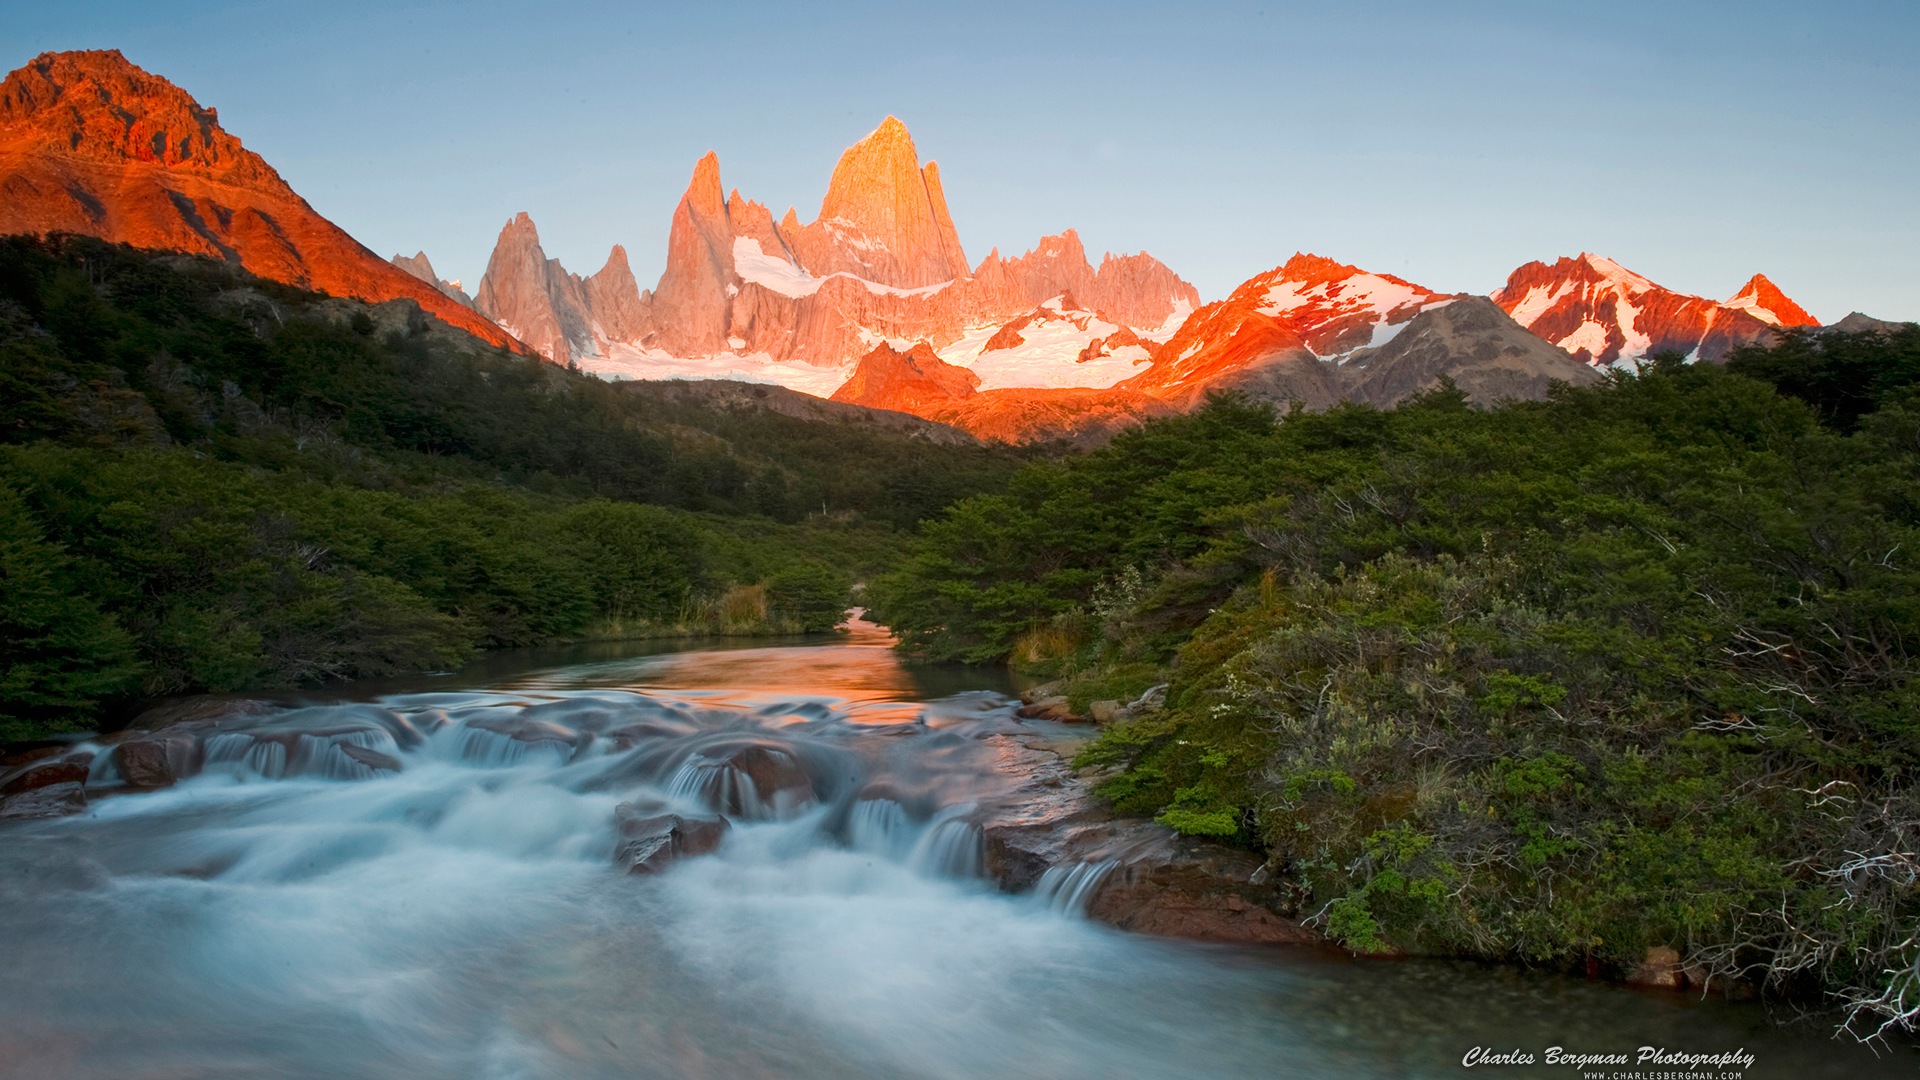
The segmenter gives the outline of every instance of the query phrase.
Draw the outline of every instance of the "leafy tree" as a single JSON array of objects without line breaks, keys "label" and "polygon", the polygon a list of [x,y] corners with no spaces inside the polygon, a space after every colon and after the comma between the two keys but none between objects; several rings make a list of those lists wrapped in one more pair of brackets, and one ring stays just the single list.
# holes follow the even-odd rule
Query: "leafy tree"
[{"label": "leafy tree", "polygon": [[55,544],[49,543],[17,491],[0,481],[0,739],[31,738],[43,732],[80,729],[95,717],[101,701],[126,691],[139,675],[131,637],[76,587],[73,564]]}]

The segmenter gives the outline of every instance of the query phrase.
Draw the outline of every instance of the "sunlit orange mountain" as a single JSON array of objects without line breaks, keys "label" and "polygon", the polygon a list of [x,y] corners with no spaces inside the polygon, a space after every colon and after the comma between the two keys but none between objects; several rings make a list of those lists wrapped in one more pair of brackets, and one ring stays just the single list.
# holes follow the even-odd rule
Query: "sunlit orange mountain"
[{"label": "sunlit orange mountain", "polygon": [[1347,399],[1385,406],[1449,378],[1475,401],[1541,397],[1555,381],[1579,384],[1599,376],[1518,325],[1483,296],[1444,295],[1392,275],[1373,273],[1317,255],[1297,254],[1281,266],[1247,280],[1226,299],[1200,308],[1156,351],[1149,369],[1120,386],[1187,408],[1211,391],[1233,389],[1266,399],[1323,408]]},{"label": "sunlit orange mountain", "polygon": [[0,83],[0,233],[71,232],[146,248],[179,251],[224,259],[264,278],[375,302],[405,297],[442,320],[497,345],[520,347],[501,327],[376,255],[312,209],[267,163],[219,125],[216,110],[202,107],[182,89],[129,63],[118,51],[45,52]]},{"label": "sunlit orange mountain", "polygon": [[[1068,294],[1120,341],[1162,337],[1199,303],[1198,292],[1150,254],[1105,255],[1096,268],[1073,230],[1047,237],[1023,256],[1005,258],[996,250],[971,267],[962,249],[935,162],[922,163],[906,125],[890,117],[841,156],[815,218],[803,225],[791,207],[777,220],[765,205],[724,189],[716,155],[703,156],[672,216],[665,271],[652,291],[634,288],[623,251],[616,247],[607,267],[583,279],[544,256],[533,222],[523,213],[504,226],[475,300],[478,307],[557,361],[571,360],[608,374],[682,374],[698,370],[669,361],[729,356],[842,370],[881,342],[928,342],[944,350],[985,327],[987,338],[1007,321],[1031,314],[1041,304]],[[1068,364],[1093,341],[1089,337],[1064,357]]]},{"label": "sunlit orange mountain", "polygon": [[1730,300],[1719,302],[1666,289],[1604,257],[1584,253],[1576,258],[1561,258],[1551,264],[1532,262],[1515,269],[1504,288],[1494,292],[1491,298],[1525,327],[1581,360],[1596,365],[1639,360],[1659,352],[1676,352],[1697,360],[1719,361],[1738,346],[1772,338],[1780,328],[1816,326],[1820,323],[1765,278],[1756,274]]},{"label": "sunlit orange mountain", "polygon": [[831,400],[910,414],[959,428],[980,438],[1011,442],[1099,440],[1119,429],[1177,411],[1171,404],[1120,388],[1026,387],[980,390],[980,377],[966,368],[944,362],[925,342],[902,352],[883,342],[859,360],[848,380],[833,393]]}]

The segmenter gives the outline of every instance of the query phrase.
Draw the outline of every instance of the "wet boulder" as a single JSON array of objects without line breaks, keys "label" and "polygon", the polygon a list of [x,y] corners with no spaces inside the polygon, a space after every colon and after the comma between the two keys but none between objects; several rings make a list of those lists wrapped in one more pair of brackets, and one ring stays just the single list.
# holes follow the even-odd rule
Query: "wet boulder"
[{"label": "wet boulder", "polygon": [[30,819],[63,817],[84,812],[88,804],[83,783],[72,781],[64,781],[24,790],[0,799],[0,819]]},{"label": "wet boulder", "polygon": [[604,736],[616,751],[626,751],[644,743],[655,742],[684,736],[692,730],[689,726],[673,724],[663,721],[640,721],[611,728],[604,732]]},{"label": "wet boulder", "polygon": [[720,781],[708,795],[720,811],[741,817],[784,817],[814,801],[814,782],[796,757],[784,749],[753,745],[728,751],[710,759],[707,767]]},{"label": "wet boulder", "polygon": [[523,713],[507,716],[478,717],[466,720],[463,746],[466,756],[519,761],[529,754],[554,753],[566,758],[576,754],[593,740],[593,736],[550,721],[529,718]]},{"label": "wet boulder", "polygon": [[770,809],[776,816],[812,803],[815,796],[811,778],[796,758],[785,750],[755,744],[736,749],[717,759],[716,766],[731,772],[738,782],[725,785],[720,801],[722,812],[758,816]]},{"label": "wet boulder", "polygon": [[759,820],[785,817],[815,803],[820,797],[810,772],[794,751],[756,740],[709,744],[674,761],[670,758],[644,763],[644,768],[672,770],[664,785],[677,795],[694,797],[716,812]]},{"label": "wet boulder", "polygon": [[1066,695],[1054,695],[1035,699],[1017,709],[1017,715],[1030,719],[1042,719],[1066,722],[1072,722],[1083,719],[1073,712],[1070,700]]},{"label": "wet boulder", "polygon": [[1088,900],[1087,914],[1091,918],[1127,931],[1206,941],[1251,944],[1318,944],[1322,935],[1272,910],[1283,897],[1273,888],[1252,883],[1262,861],[1250,854],[1207,841],[1181,837],[1145,846],[1108,876]]},{"label": "wet boulder", "polygon": [[165,735],[152,737],[129,739],[114,747],[111,759],[124,784],[130,787],[147,789],[167,787],[196,773],[200,763],[198,740],[189,735]]},{"label": "wet boulder", "polygon": [[89,767],[94,755],[84,752],[50,761],[44,760],[31,763],[0,779],[0,798],[61,783],[85,783],[88,777]]},{"label": "wet boulder", "polygon": [[731,822],[724,816],[690,817],[669,813],[649,813],[630,804],[621,804],[616,810],[619,838],[614,862],[632,874],[653,874],[661,872],[680,859],[708,854],[717,849],[731,828]]},{"label": "wet boulder", "polygon": [[366,747],[346,742],[338,743],[338,749],[349,759],[374,770],[396,772],[402,771],[402,762],[394,756]]},{"label": "wet boulder", "polygon": [[1180,836],[1151,820],[1115,814],[1093,795],[1092,776],[1076,775],[1069,762],[1075,743],[995,736],[985,741],[996,751],[996,771],[1014,784],[1002,797],[984,801],[974,819],[984,839],[984,872],[1008,892],[1028,892],[1040,887],[1050,871],[1068,871],[1075,867],[1110,867],[1089,879],[1079,898],[1087,917],[1128,931],[1217,942],[1248,943],[1315,943],[1322,937],[1290,916],[1292,896],[1252,854],[1204,839]]}]

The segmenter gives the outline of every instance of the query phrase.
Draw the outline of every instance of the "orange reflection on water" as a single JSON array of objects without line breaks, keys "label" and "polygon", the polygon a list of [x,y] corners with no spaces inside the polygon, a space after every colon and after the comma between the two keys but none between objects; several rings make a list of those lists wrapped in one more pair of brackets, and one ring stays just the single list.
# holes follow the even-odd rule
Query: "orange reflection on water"
[{"label": "orange reflection on water", "polygon": [[726,647],[688,650],[566,670],[564,681],[554,672],[515,681],[522,689],[551,689],[584,685],[639,690],[664,689],[725,706],[755,708],[812,701],[831,702],[841,707],[841,719],[866,724],[912,723],[920,718],[922,689],[893,650],[895,639],[888,629],[866,620],[857,610],[843,625],[845,632],[816,645]]}]

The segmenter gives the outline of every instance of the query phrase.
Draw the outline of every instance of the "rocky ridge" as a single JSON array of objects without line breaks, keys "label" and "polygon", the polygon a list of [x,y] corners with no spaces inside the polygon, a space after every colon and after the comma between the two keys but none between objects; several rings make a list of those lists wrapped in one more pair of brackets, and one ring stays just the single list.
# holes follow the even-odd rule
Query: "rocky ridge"
[{"label": "rocky ridge", "polygon": [[512,336],[431,284],[381,258],[311,208],[272,167],[219,125],[218,114],[164,79],[140,69],[115,50],[43,53],[0,82],[0,234],[74,233],[139,247],[204,255],[237,264],[263,278],[376,303],[408,299],[436,318],[497,346],[520,348]]},{"label": "rocky ridge", "polygon": [[717,155],[702,156],[672,216],[665,271],[650,293],[625,280],[610,280],[577,303],[558,282],[570,275],[526,257],[520,217],[503,229],[480,294],[520,299],[480,307],[509,327],[526,331],[543,354],[557,361],[628,352],[643,371],[649,358],[709,356],[724,353],[833,367],[849,364],[879,341],[946,345],[976,326],[996,326],[1066,292],[1129,333],[1152,334],[1199,303],[1197,291],[1148,254],[1105,255],[1096,269],[1073,230],[1046,239],[1021,257],[1003,258],[996,249],[970,270],[942,188],[937,163],[922,163],[906,125],[891,116],[841,156],[815,220],[802,225],[791,207],[777,222],[766,206],[724,189]]},{"label": "rocky ridge", "polygon": [[438,276],[425,252],[420,250],[413,256],[394,255],[389,260],[392,265],[433,286],[443,294],[465,307],[473,308],[473,299],[464,290],[460,281],[443,279]]},{"label": "rocky ridge", "polygon": [[1552,263],[1530,262],[1514,270],[1504,287],[1491,294],[1491,299],[1525,328],[1585,363],[1600,366],[1638,361],[1659,352],[1676,352],[1698,360],[1719,362],[1740,345],[1771,340],[1779,328],[1817,326],[1817,321],[1759,274],[1725,303],[1668,290],[1606,258],[1584,253]]},{"label": "rocky ridge", "polygon": [[1285,264],[1245,282],[1226,299],[1198,309],[1169,340],[1155,348],[1151,368],[1120,386],[1189,409],[1211,391],[1233,389],[1263,400],[1322,409],[1347,399],[1385,406],[1450,379],[1478,404],[1491,404],[1504,398],[1540,398],[1554,381],[1584,384],[1598,376],[1521,327],[1485,298],[1444,295],[1390,275],[1372,273],[1318,256],[1298,253]]}]

